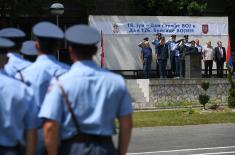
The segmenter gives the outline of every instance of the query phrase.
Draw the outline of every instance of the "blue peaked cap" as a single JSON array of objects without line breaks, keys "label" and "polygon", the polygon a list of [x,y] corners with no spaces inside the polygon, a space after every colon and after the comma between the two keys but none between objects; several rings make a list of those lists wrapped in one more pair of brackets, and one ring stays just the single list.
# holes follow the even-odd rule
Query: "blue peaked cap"
[{"label": "blue peaked cap", "polygon": [[26,36],[25,32],[24,32],[21,30],[17,28],[9,27],[8,28],[4,28],[1,30],[0,31],[0,37],[9,38],[9,39],[18,38],[24,38]]},{"label": "blue peaked cap", "polygon": [[61,28],[60,28],[56,25],[50,22],[44,22],[46,21],[38,23],[33,27],[33,33],[36,37],[43,38],[61,39],[65,38],[64,37],[64,33]]},{"label": "blue peaked cap", "polygon": [[0,48],[10,48],[15,46],[15,43],[12,41],[8,39],[4,38],[1,38],[0,36]]},{"label": "blue peaked cap", "polygon": [[97,44],[100,40],[100,33],[95,29],[87,25],[83,25],[81,24],[79,25],[75,25],[67,29],[65,33],[65,37],[67,41],[74,44],[87,45],[93,45]]},{"label": "blue peaked cap", "polygon": [[23,41],[22,47],[20,51],[22,54],[27,55],[31,55],[32,56],[37,55],[37,50],[35,46],[35,41],[29,40],[24,42]]}]

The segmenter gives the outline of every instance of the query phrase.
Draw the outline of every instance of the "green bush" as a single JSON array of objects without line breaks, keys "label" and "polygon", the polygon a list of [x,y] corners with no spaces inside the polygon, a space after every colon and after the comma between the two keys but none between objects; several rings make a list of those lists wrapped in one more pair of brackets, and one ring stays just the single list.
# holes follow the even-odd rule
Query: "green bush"
[{"label": "green bush", "polygon": [[228,99],[228,104],[229,108],[235,108],[235,96],[229,96]]},{"label": "green bush", "polygon": [[235,97],[235,89],[230,88],[232,89],[229,90],[229,93],[231,97]]},{"label": "green bush", "polygon": [[209,82],[202,82],[201,84],[201,88],[206,91],[207,91],[207,90],[209,87]]},{"label": "green bush", "polygon": [[209,102],[210,98],[210,96],[208,96],[206,92],[209,87],[209,82],[202,82],[201,85],[201,87],[204,91],[204,93],[199,95],[199,103],[202,104],[204,109],[205,109],[205,105]]},{"label": "green bush", "polygon": [[231,89],[235,89],[235,82],[231,81],[230,80]]},{"label": "green bush", "polygon": [[235,108],[235,83],[232,78],[232,69],[230,68],[229,70],[228,79],[230,83],[231,87],[229,91],[228,104],[229,108]]},{"label": "green bush", "polygon": [[205,110],[205,106],[207,102],[208,104],[208,102],[210,98],[211,97],[206,94],[200,94],[199,96],[199,100],[200,104],[202,104]]}]

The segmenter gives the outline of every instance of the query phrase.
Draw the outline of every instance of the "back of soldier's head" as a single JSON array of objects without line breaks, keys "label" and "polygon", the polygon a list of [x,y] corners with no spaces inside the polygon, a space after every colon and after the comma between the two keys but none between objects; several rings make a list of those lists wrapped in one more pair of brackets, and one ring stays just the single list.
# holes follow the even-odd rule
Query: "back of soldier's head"
[{"label": "back of soldier's head", "polygon": [[97,53],[97,48],[96,44],[100,41],[100,35],[98,31],[97,30],[86,25],[76,25],[67,29],[65,33],[65,37],[66,39],[69,43],[71,50],[73,50],[77,55],[81,55],[86,57],[90,57]]},{"label": "back of soldier's head", "polygon": [[61,41],[56,39],[50,39],[42,38],[38,38],[36,42],[36,46],[39,51],[44,53],[45,54],[52,54],[56,53],[59,49],[61,44]]},{"label": "back of soldier's head", "polygon": [[59,50],[61,42],[62,41],[64,37],[64,33],[61,28],[60,28],[56,25],[50,22],[41,22],[37,24],[33,27],[33,33],[37,38],[36,46],[39,51],[45,54],[53,54]]}]

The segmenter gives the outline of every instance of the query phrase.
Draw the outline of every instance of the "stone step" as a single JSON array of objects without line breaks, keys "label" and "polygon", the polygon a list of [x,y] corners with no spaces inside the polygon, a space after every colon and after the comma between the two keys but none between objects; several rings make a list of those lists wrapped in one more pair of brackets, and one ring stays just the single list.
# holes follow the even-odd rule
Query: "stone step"
[{"label": "stone step", "polygon": [[132,94],[142,95],[144,94],[137,89],[133,90],[130,90],[129,93]]},{"label": "stone step", "polygon": [[144,96],[144,92],[143,94],[142,90],[139,86],[137,82],[137,80],[126,80],[126,82],[127,88],[133,100],[133,102],[140,103],[144,103],[146,102],[146,98]]}]

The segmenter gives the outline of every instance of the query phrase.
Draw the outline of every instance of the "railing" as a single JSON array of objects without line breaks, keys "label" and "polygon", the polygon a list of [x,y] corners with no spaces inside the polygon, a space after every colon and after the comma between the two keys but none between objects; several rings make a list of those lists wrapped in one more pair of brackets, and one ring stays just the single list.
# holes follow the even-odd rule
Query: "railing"
[{"label": "railing", "polygon": [[[129,79],[142,79],[143,77],[143,70],[111,70],[111,71],[122,75],[124,78]],[[157,70],[151,70],[150,74],[150,78],[159,78],[159,71]],[[217,78],[217,71],[216,69],[212,69],[212,78]],[[171,74],[171,70],[167,70],[167,78],[171,78],[175,77]],[[228,74],[228,69],[224,69],[223,79],[224,78],[226,78]],[[201,78],[205,78],[205,71],[203,68],[201,71]]]}]

